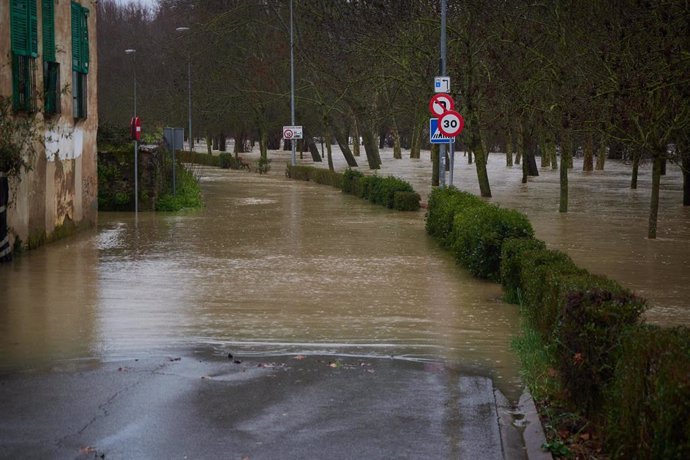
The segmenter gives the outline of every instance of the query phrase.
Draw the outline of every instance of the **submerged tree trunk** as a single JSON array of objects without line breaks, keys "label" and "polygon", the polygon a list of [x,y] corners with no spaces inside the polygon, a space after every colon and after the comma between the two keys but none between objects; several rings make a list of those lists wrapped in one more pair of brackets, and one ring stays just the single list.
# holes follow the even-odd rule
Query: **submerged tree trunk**
[{"label": "submerged tree trunk", "polygon": [[549,143],[545,134],[542,134],[539,139],[539,145],[541,157],[541,167],[546,168],[550,166],[551,158],[547,144]]},{"label": "submerged tree trunk", "polygon": [[657,235],[657,226],[658,216],[659,200],[660,180],[662,164],[662,153],[658,152],[654,155],[653,161],[652,184],[652,188],[650,208],[648,231],[648,239],[655,239]]},{"label": "submerged tree trunk", "polygon": [[630,189],[637,189],[639,167],[641,156],[641,152],[637,149],[633,151],[633,156],[632,173]]},{"label": "submerged tree trunk", "polygon": [[564,141],[561,151],[560,174],[560,189],[559,212],[564,213],[568,212],[568,166],[570,158],[572,141],[571,140],[570,133],[566,132],[563,137]]},{"label": "submerged tree trunk", "polygon": [[423,135],[425,123],[423,121],[417,123],[413,126],[410,156],[411,159],[417,159],[421,158],[422,135]]},{"label": "submerged tree trunk", "polygon": [[505,152],[506,158],[506,166],[508,167],[512,167],[513,165],[513,136],[512,131],[509,130],[507,139],[506,144]]},{"label": "submerged tree trunk", "polygon": [[303,129],[304,142],[307,144],[307,148],[311,154],[313,162],[322,162],[322,158],[311,134],[306,131],[306,129]]},{"label": "submerged tree trunk", "polygon": [[607,148],[606,141],[602,140],[599,147],[596,164],[595,170],[600,171],[604,170],[607,153]]},{"label": "submerged tree trunk", "polygon": [[212,155],[213,137],[210,133],[207,133],[206,137],[207,153],[210,155]]},{"label": "submerged tree trunk", "polygon": [[439,186],[439,163],[440,153],[439,144],[432,144],[431,149],[432,173],[432,186]]},{"label": "submerged tree trunk", "polygon": [[590,132],[588,132],[584,147],[583,170],[585,172],[589,172],[593,171],[594,167],[594,143],[593,134]]},{"label": "submerged tree trunk", "polygon": [[357,167],[358,165],[356,160],[349,147],[347,140],[347,135],[342,131],[335,125],[331,125],[332,132],[349,167]]},{"label": "submerged tree trunk", "polygon": [[690,153],[686,149],[681,152],[681,166],[683,169],[683,206],[690,206]]},{"label": "submerged tree trunk", "polygon": [[331,132],[328,128],[325,135],[326,146],[328,165],[330,171],[334,171],[334,168],[332,154],[332,137]]},{"label": "submerged tree trunk", "polygon": [[391,132],[393,143],[393,159],[402,159],[402,153],[400,135],[394,116],[392,120],[392,125]]},{"label": "submerged tree trunk", "polygon": [[363,132],[364,146],[365,151],[370,169],[375,170],[380,169],[381,161],[376,137],[376,133],[370,128],[366,127]]}]

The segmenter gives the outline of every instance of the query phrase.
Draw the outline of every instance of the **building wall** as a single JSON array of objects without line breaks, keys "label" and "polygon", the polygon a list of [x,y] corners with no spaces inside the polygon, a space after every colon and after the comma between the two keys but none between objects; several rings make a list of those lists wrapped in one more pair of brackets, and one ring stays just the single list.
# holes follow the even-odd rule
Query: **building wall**
[{"label": "building wall", "polygon": [[[73,119],[72,80],[71,0],[55,0],[55,25],[56,59],[60,64],[61,114],[43,118],[40,97],[38,103],[39,112],[34,117],[43,139],[37,146],[37,154],[32,163],[32,169],[17,180],[12,180],[8,224],[13,240],[19,238],[24,245],[35,246],[64,233],[55,230],[95,225],[97,221],[97,148],[96,139],[98,123],[97,76],[98,71],[97,48],[96,0],[75,0],[89,10],[88,24],[90,65],[88,76],[87,117],[83,119]],[[12,81],[9,0],[1,0],[0,5],[0,94],[5,97],[12,97]],[[36,0],[38,9],[38,43],[39,55],[36,59],[36,87],[39,94],[43,87],[42,34],[41,0]]]}]

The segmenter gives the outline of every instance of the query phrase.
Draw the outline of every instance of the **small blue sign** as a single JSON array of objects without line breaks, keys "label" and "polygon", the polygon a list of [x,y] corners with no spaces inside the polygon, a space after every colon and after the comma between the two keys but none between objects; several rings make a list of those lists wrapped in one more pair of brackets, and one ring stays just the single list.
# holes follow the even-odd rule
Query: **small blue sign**
[{"label": "small blue sign", "polygon": [[430,118],[429,122],[430,142],[432,144],[449,144],[454,143],[455,138],[451,138],[444,135],[438,130],[438,118]]}]

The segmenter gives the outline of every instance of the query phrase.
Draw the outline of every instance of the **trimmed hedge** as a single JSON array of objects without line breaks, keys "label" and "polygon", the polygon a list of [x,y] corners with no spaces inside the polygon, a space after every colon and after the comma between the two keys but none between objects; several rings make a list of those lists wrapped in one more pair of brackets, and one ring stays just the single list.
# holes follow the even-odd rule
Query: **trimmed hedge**
[{"label": "trimmed hedge", "polygon": [[526,216],[514,210],[500,208],[493,205],[484,204],[480,206],[470,206],[456,212],[453,223],[452,240],[452,250],[457,261],[475,276],[496,281],[500,281],[500,264],[503,241],[510,238],[521,238],[533,236],[533,230]]},{"label": "trimmed hedge", "polygon": [[232,153],[221,153],[218,155],[219,161],[219,166],[224,169],[228,169],[239,170],[241,165],[240,161],[234,157]]},{"label": "trimmed hedge", "polygon": [[176,157],[180,162],[184,163],[188,163],[199,164],[209,166],[215,166],[219,167],[221,163],[220,156],[209,155],[208,153],[203,153],[188,151],[176,151]]},{"label": "trimmed hedge", "polygon": [[420,209],[420,197],[418,193],[415,192],[397,191],[394,194],[394,198],[393,209],[401,211],[416,211]]},{"label": "trimmed hedge", "polygon": [[395,209],[403,211],[415,211],[419,209],[419,196],[408,182],[394,177],[365,176],[361,172],[348,169],[342,174],[325,169],[306,166],[297,166],[287,165],[286,176],[292,179],[310,181],[339,188],[345,193],[353,194],[359,197],[384,206],[390,209]]},{"label": "trimmed hedge", "polygon": [[486,205],[480,198],[452,187],[447,187],[443,188],[437,188],[433,190],[429,198],[426,219],[426,231],[433,237],[438,240],[442,247],[448,248],[452,245],[452,241],[451,235],[455,214],[460,211],[469,207],[481,206]]},{"label": "trimmed hedge", "polygon": [[548,365],[554,372],[539,372],[537,386],[555,389],[549,397],[558,401],[555,406],[566,408],[589,418],[596,430],[608,437],[605,447],[614,458],[685,458],[690,449],[690,328],[663,329],[639,324],[647,302],[608,278],[591,274],[578,266],[565,253],[546,249],[545,243],[532,237],[532,228],[522,214],[485,203],[478,198],[453,188],[434,189],[429,200],[426,229],[443,247],[451,249],[460,263],[477,276],[501,281],[508,301],[521,304],[529,334],[544,345],[539,350],[545,357],[540,363]]},{"label": "trimmed hedge", "polygon": [[686,459],[690,450],[690,329],[683,327],[668,329],[646,325],[627,329],[623,334],[614,379],[614,384],[609,392],[607,442],[614,458],[635,458]]}]

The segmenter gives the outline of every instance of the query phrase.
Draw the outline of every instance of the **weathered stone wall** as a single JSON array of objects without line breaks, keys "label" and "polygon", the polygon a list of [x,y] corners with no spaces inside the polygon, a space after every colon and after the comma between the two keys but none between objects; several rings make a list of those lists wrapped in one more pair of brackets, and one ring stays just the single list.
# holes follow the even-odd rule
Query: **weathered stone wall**
[{"label": "weathered stone wall", "polygon": [[[89,9],[88,25],[90,62],[87,83],[87,117],[83,119],[73,119],[72,79],[71,0],[55,0],[55,28],[56,58],[60,65],[61,113],[50,117],[43,117],[41,97],[37,99],[38,113],[32,116],[43,137],[37,148],[38,154],[32,160],[32,169],[17,179],[11,180],[8,224],[13,242],[18,238],[23,245],[34,247],[65,233],[76,227],[96,225],[97,219],[97,153],[96,140],[98,121],[97,76],[98,71],[97,48],[96,0],[78,0],[81,5]],[[0,96],[12,97],[12,79],[9,0],[2,0],[0,6]],[[41,1],[37,0],[39,57],[35,59],[35,95],[41,95],[43,86],[42,33]]]}]

